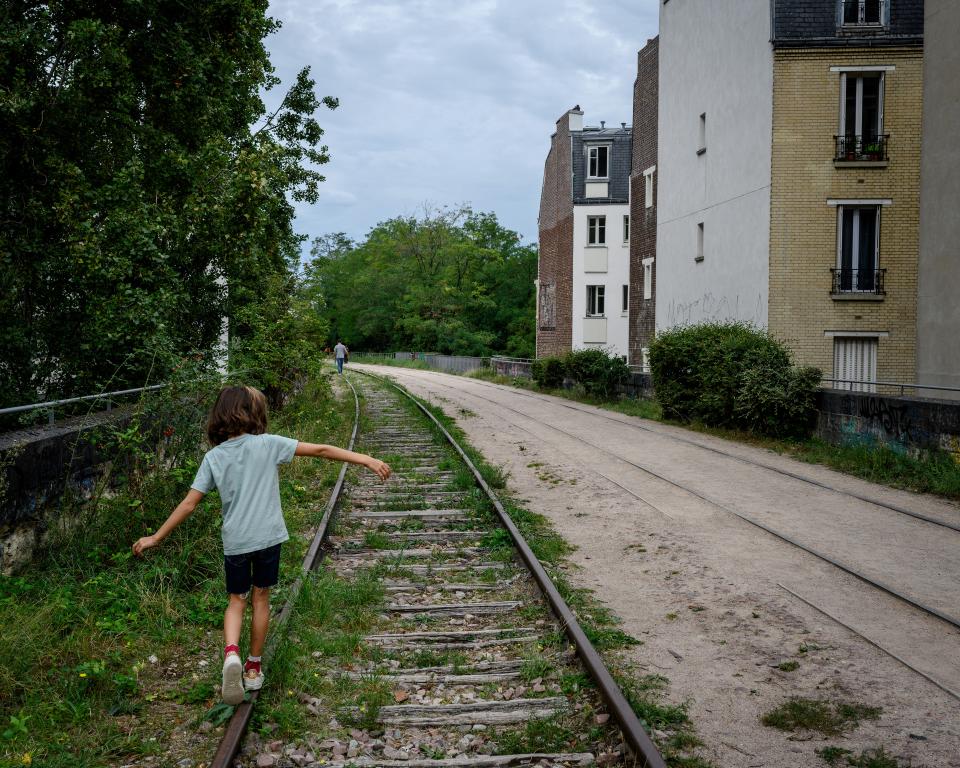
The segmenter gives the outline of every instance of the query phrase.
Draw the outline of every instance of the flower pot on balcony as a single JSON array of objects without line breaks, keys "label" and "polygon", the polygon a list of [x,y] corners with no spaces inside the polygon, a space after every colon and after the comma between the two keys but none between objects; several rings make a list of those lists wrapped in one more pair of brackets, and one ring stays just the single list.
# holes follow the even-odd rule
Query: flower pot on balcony
[{"label": "flower pot on balcony", "polygon": [[870,144],[865,147],[865,155],[871,160],[883,160],[883,149],[881,144]]}]

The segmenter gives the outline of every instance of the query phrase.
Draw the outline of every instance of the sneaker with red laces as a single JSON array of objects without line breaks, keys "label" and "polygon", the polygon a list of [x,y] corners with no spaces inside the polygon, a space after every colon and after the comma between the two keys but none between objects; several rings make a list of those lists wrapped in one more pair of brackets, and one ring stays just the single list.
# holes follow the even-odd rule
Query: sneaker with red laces
[{"label": "sneaker with red laces", "polygon": [[242,682],[243,674],[243,666],[239,654],[239,648],[233,645],[226,648],[222,674],[222,698],[225,703],[232,706],[239,705],[244,699],[244,687]]},{"label": "sneaker with red laces", "polygon": [[264,681],[264,676],[262,670],[261,662],[248,659],[245,665],[243,680],[243,684],[246,690],[250,691],[262,689]]}]

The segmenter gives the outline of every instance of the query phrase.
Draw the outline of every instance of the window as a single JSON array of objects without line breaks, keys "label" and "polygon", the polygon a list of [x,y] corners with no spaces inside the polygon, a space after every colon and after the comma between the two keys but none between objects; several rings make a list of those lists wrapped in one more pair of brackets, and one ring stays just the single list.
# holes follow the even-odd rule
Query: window
[{"label": "window", "polygon": [[588,219],[588,245],[603,245],[606,243],[605,236],[605,216],[590,216]]},{"label": "window", "polygon": [[652,298],[652,267],[654,262],[654,258],[647,258],[642,260],[643,272],[643,296],[644,300],[648,300]]},{"label": "window", "polygon": [[877,382],[877,362],[878,338],[855,336],[834,336],[834,370],[833,377],[838,380],[833,383],[835,388],[855,391],[876,392],[876,385],[868,382]]},{"label": "window", "polygon": [[704,261],[704,222],[697,223],[697,248],[695,260],[697,263]]},{"label": "window", "polygon": [[588,149],[588,178],[593,179],[604,179],[608,178],[608,164],[609,146],[590,146]]},{"label": "window", "polygon": [[622,287],[622,293],[621,312],[626,314],[629,310],[629,285],[624,284]]},{"label": "window", "polygon": [[654,192],[653,177],[656,167],[654,166],[643,172],[645,184],[645,207],[650,209],[653,205],[654,199]]},{"label": "window", "polygon": [[629,215],[623,215],[623,240],[624,244],[629,243],[630,237],[630,219]]},{"label": "window", "polygon": [[886,23],[887,11],[887,0],[841,0],[842,26],[884,25]]},{"label": "window", "polygon": [[885,159],[885,152],[883,128],[883,106],[884,74],[883,70],[873,72],[841,72],[840,136],[843,145],[838,148],[838,159],[858,160],[863,159]]},{"label": "window", "polygon": [[699,119],[699,147],[697,151],[698,156],[706,151],[706,113],[701,113]]},{"label": "window", "polygon": [[882,289],[879,278],[879,237],[880,205],[861,206],[841,205],[838,208],[838,244],[837,267],[834,282],[834,293],[848,293],[853,292],[874,293]]},{"label": "window", "polygon": [[604,316],[605,286],[601,285],[587,285],[587,317],[593,317]]}]

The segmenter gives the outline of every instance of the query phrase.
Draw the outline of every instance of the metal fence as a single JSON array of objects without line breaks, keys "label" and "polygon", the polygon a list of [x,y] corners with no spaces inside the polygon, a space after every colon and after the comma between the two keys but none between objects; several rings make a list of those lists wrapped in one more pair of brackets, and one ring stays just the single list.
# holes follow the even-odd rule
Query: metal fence
[{"label": "metal fence", "polygon": [[113,404],[112,398],[128,395],[158,390],[167,387],[166,383],[153,386],[116,391],[97,394],[30,404],[0,409],[0,417],[19,413],[37,411],[48,411],[48,424],[53,424],[55,420],[55,412],[57,407],[75,403],[91,401],[105,401],[105,410],[110,411]]}]

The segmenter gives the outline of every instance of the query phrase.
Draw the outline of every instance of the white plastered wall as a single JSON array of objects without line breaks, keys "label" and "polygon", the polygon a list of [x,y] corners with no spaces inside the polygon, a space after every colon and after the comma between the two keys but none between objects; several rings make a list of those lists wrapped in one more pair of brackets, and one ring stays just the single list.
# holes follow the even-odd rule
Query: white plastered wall
[{"label": "white plastered wall", "polygon": [[[740,320],[767,326],[772,107],[772,57],[769,0],[704,0],[661,4],[659,61],[657,283],[656,330],[704,321]],[[704,260],[697,263],[697,227],[704,224]],[[700,115],[706,113],[706,151],[700,154]]]}]

